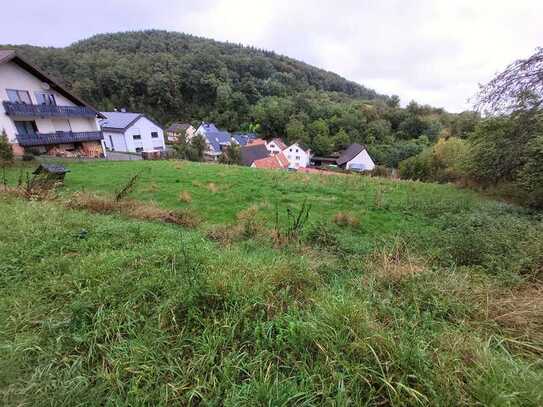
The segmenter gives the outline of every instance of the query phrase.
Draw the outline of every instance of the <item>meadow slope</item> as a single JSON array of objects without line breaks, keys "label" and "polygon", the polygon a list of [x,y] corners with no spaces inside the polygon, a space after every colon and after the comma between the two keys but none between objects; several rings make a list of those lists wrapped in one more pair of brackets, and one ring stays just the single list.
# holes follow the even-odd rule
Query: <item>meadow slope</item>
[{"label": "meadow slope", "polygon": [[[44,201],[28,200],[7,192],[0,193],[0,400],[7,405],[200,404],[223,405],[454,405],[479,403],[485,405],[541,405],[543,401],[543,303],[542,299],[543,216],[448,186],[354,176],[322,176],[173,161],[103,162],[67,162],[71,171],[57,196]],[[112,203],[114,194],[135,174],[141,174],[124,204]],[[182,225],[166,223],[152,213],[184,214]],[[18,167],[7,172],[10,186],[21,176]],[[302,207],[308,209],[308,217],[292,228]]]}]

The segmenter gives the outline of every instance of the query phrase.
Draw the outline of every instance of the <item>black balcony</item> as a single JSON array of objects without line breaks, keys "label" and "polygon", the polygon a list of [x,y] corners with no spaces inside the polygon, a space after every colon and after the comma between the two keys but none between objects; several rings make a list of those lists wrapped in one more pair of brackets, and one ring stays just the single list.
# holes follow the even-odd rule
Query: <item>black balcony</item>
[{"label": "black balcony", "polygon": [[45,105],[40,105],[17,103],[6,101],[4,101],[3,104],[6,114],[11,117],[88,117],[96,117],[96,112],[85,106],[67,106]]},{"label": "black balcony", "polygon": [[65,132],[47,133],[25,134],[17,134],[16,137],[19,144],[24,147],[39,146],[46,145],[67,144],[80,142],[99,141],[103,139],[102,131],[93,131],[91,132]]}]

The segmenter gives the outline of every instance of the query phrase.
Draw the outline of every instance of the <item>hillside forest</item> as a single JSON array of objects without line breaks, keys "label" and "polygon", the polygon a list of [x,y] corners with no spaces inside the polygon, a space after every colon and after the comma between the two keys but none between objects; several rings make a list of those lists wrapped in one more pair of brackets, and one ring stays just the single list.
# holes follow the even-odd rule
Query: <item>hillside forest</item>
[{"label": "hillside forest", "polygon": [[150,30],[144,31],[97,35],[64,48],[46,48],[31,46],[17,46],[20,52],[55,77],[69,82],[75,92],[103,111],[126,106],[127,110],[144,112],[165,125],[175,121],[192,122],[210,121],[229,131],[257,130],[263,137],[281,136],[288,142],[301,141],[319,155],[328,154],[354,142],[365,144],[375,161],[382,166],[400,168],[401,177],[435,182],[455,182],[486,190],[522,203],[538,207],[543,205],[543,144],[541,110],[543,65],[541,48],[529,59],[517,61],[481,89],[475,109],[457,114],[412,101],[402,108],[398,96],[387,96],[331,73],[274,52],[167,31]]},{"label": "hillside forest", "polygon": [[317,154],[326,154],[352,142],[372,145],[372,151],[378,162],[388,166],[396,166],[400,161],[421,151],[443,134],[462,137],[472,130],[478,116],[473,113],[449,114],[443,110],[411,102],[406,108],[401,108],[399,97],[381,95],[372,90],[334,74],[273,52],[171,32],[151,30],[147,31],[98,35],[63,48],[45,48],[29,46],[17,46],[21,53],[53,76],[68,81],[75,92],[100,109],[109,111],[121,107],[146,113],[165,125],[175,121],[191,122],[210,121],[229,131],[245,131],[257,125],[264,137],[280,136],[289,141],[298,140],[310,145]]}]

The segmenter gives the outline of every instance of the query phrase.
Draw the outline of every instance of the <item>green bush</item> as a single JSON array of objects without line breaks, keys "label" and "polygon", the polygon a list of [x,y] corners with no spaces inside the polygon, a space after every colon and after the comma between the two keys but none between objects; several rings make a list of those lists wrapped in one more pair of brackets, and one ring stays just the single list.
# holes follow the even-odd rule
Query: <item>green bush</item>
[{"label": "green bush", "polygon": [[13,161],[13,151],[8,139],[4,129],[0,134],[0,163],[5,162],[9,162]]},{"label": "green bush", "polygon": [[466,141],[456,138],[450,138],[448,139],[440,139],[436,144],[417,155],[401,162],[399,168],[400,175],[402,178],[426,181],[447,182],[453,182],[466,177],[466,163],[470,155],[469,146]]}]

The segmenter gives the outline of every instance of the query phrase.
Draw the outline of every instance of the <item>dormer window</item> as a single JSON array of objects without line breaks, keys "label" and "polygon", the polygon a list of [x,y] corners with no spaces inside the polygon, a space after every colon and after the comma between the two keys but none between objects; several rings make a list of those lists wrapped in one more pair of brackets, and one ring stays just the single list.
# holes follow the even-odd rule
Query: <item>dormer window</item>
[{"label": "dormer window", "polygon": [[13,103],[26,104],[32,104],[30,97],[30,95],[28,91],[22,90],[6,89],[9,100]]},{"label": "dormer window", "polygon": [[45,105],[56,106],[56,102],[54,94],[47,92],[37,92],[35,93],[37,102],[41,105]]}]

